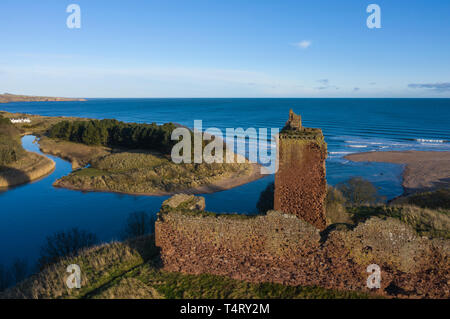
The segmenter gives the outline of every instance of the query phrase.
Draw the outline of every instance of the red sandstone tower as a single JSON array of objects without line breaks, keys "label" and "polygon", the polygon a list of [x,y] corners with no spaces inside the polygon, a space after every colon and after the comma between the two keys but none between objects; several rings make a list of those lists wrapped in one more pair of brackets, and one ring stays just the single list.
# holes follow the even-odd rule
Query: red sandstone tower
[{"label": "red sandstone tower", "polygon": [[290,214],[293,214],[322,230],[326,228],[326,219],[324,203],[326,195],[325,162],[327,154],[326,144],[321,130],[319,129],[302,127],[301,121],[301,117],[290,110],[289,119],[279,135],[279,168],[275,178],[274,209]]}]

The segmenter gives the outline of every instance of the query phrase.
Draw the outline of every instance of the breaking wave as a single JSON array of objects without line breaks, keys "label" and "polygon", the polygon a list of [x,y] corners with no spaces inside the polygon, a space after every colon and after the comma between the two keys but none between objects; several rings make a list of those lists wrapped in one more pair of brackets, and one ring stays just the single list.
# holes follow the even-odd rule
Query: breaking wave
[{"label": "breaking wave", "polygon": [[421,138],[417,139],[413,139],[416,141],[422,143],[447,143],[448,141],[441,139],[424,139]]}]

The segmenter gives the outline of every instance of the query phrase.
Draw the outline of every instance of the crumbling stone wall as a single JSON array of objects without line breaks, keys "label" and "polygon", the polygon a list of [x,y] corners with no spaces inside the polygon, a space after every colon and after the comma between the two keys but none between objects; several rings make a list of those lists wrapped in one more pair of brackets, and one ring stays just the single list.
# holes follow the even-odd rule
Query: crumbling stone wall
[{"label": "crumbling stone wall", "polygon": [[326,218],[324,202],[326,194],[325,160],[327,155],[326,144],[321,130],[317,129],[298,127],[298,120],[293,125],[291,117],[295,120],[295,115],[291,110],[290,115],[290,119],[279,135],[279,169],[275,176],[274,208],[283,212],[295,215],[322,230],[326,228]]},{"label": "crumbling stone wall", "polygon": [[156,223],[156,244],[160,249],[164,270],[194,274],[209,273],[252,282],[273,282],[291,285],[314,285],[332,289],[342,289],[367,291],[366,282],[369,275],[366,271],[368,265],[374,263],[379,265],[382,270],[381,288],[376,293],[401,297],[419,297],[446,298],[450,296],[449,287],[450,280],[448,258],[449,248],[448,241],[431,240],[417,236],[409,226],[397,220],[373,218],[351,230],[345,228],[340,230],[336,229],[326,234],[322,233],[316,228],[293,215],[270,210],[266,215],[248,216],[208,213],[201,209],[203,201],[198,197],[183,195],[185,198],[177,197],[175,205],[170,199],[164,202]]}]

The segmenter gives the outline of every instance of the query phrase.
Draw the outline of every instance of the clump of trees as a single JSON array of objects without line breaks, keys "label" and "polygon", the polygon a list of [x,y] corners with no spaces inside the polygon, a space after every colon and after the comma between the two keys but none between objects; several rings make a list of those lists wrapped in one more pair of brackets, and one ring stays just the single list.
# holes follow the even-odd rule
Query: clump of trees
[{"label": "clump of trees", "polygon": [[87,247],[93,246],[98,243],[98,239],[96,235],[87,231],[76,228],[73,228],[67,231],[60,231],[53,234],[54,235],[47,236],[45,243],[41,248],[38,264],[39,268],[42,269],[51,264],[58,262],[61,258],[75,255],[80,250]]},{"label": "clump of trees", "polygon": [[25,152],[21,145],[20,140],[20,133],[18,129],[11,123],[9,119],[3,118],[0,114],[0,166],[9,164],[18,160],[25,154]]},{"label": "clump of trees", "polygon": [[172,141],[171,138],[172,131],[177,127],[172,123],[168,123],[161,125],[157,125],[156,123],[148,124],[126,123],[112,119],[107,119],[103,120],[77,121],[63,121],[56,124],[49,129],[48,134],[50,138],[57,138],[69,141],[87,144],[88,145],[100,145],[114,147],[136,148],[154,150],[161,152],[165,154],[170,154],[172,148],[177,141]]}]

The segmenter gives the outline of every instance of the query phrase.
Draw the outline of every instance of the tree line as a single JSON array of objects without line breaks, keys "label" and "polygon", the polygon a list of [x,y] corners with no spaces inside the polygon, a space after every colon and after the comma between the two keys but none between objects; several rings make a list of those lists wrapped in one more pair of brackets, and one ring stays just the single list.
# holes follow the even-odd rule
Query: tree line
[{"label": "tree line", "polygon": [[105,119],[103,120],[75,121],[63,121],[56,124],[51,127],[48,132],[48,136],[52,138],[57,138],[69,141],[81,143],[89,145],[100,145],[114,147],[137,148],[143,149],[156,150],[165,154],[170,154],[172,147],[177,142],[171,140],[172,131],[177,127],[172,123],[167,123],[159,126],[155,123],[147,124],[127,123],[112,119]]}]

